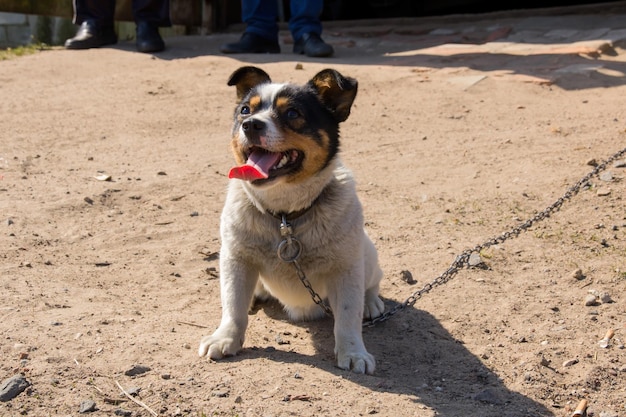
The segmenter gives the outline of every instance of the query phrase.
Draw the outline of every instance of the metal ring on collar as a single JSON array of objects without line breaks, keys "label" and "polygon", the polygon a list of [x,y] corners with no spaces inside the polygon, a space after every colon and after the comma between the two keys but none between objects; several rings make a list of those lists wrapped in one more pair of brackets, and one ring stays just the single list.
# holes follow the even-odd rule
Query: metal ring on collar
[{"label": "metal ring on collar", "polygon": [[[292,237],[288,239],[283,239],[280,243],[277,250],[277,255],[282,261],[290,263],[296,261],[300,256],[302,252],[302,244],[295,238]],[[295,245],[295,253],[290,256],[286,251],[293,245]]]}]

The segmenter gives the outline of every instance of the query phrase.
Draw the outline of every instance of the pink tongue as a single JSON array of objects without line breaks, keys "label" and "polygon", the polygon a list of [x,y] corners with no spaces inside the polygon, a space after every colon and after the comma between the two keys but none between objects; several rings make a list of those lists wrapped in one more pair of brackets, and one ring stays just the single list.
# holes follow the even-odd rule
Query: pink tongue
[{"label": "pink tongue", "polygon": [[269,169],[276,164],[283,155],[280,153],[275,153],[259,150],[255,150],[249,157],[246,164],[244,165],[231,168],[228,177],[248,181],[252,181],[258,179],[264,179],[269,177]]}]

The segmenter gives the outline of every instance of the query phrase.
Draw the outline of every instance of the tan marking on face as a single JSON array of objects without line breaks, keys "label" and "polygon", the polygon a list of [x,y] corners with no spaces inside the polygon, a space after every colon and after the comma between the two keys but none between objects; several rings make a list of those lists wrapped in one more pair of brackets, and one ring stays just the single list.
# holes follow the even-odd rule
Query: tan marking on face
[{"label": "tan marking on face", "polygon": [[252,113],[256,112],[261,106],[261,97],[257,95],[258,96],[252,96],[249,101],[249,105],[251,112]]},{"label": "tan marking on face", "polygon": [[231,148],[237,165],[242,165],[246,163],[245,155],[243,149],[243,147],[239,139],[238,135],[235,135],[231,140]]},{"label": "tan marking on face", "polygon": [[324,166],[328,156],[329,138],[325,131],[318,131],[322,139],[321,144],[307,137],[293,134],[288,138],[287,143],[289,143],[291,149],[296,149],[304,153],[305,156],[302,164],[302,168],[296,173],[285,176],[286,183],[297,184],[305,181],[318,173]]}]

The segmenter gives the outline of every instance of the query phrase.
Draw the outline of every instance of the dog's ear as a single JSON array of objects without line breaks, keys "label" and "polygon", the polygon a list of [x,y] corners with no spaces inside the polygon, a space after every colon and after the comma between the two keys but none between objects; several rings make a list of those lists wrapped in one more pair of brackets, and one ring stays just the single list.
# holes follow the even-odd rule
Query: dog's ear
[{"label": "dog's ear", "polygon": [[316,74],[308,83],[317,93],[324,105],[331,110],[337,122],[342,122],[346,120],[350,114],[350,110],[357,93],[358,83],[356,79],[342,76],[340,73],[332,69],[325,69]]},{"label": "dog's ear", "polygon": [[251,66],[244,66],[235,71],[230,77],[228,81],[228,86],[236,86],[237,98],[239,100],[243,99],[248,92],[258,84],[271,82],[269,75],[264,71],[259,68]]}]

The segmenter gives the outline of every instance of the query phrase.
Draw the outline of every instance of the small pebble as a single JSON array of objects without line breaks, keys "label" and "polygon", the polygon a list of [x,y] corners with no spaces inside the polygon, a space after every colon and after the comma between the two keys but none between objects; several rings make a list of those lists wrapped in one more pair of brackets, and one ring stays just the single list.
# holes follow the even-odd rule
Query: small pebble
[{"label": "small pebble", "polygon": [[79,412],[80,413],[82,414],[96,411],[96,404],[94,401],[90,400],[85,400],[80,403]]},{"label": "small pebble", "polygon": [[608,188],[604,187],[597,189],[597,196],[608,196],[611,194],[611,190]]},{"label": "small pebble", "polygon": [[564,362],[563,363],[563,367],[570,367],[578,363],[579,362],[578,359],[571,359]]},{"label": "small pebble", "polygon": [[127,376],[134,376],[142,374],[150,371],[151,369],[152,368],[146,366],[140,365],[134,365],[133,367],[123,373]]},{"label": "small pebble", "polygon": [[581,269],[577,269],[572,273],[572,277],[577,280],[583,280],[585,277]]},{"label": "small pebble", "polygon": [[606,171],[599,175],[600,180],[607,182],[609,182],[613,181],[614,178],[612,173],[610,171]]},{"label": "small pebble", "polygon": [[603,292],[599,294],[600,301],[604,304],[612,303],[614,302],[611,297],[607,292]]},{"label": "small pebble", "polygon": [[473,252],[470,256],[468,261],[468,265],[471,267],[477,267],[483,264],[483,261],[479,253]]},{"label": "small pebble", "polygon": [[283,339],[281,334],[278,334],[275,339],[276,343],[277,343],[280,345],[290,344],[290,342],[289,340],[285,340]]},{"label": "small pebble", "polygon": [[112,176],[104,173],[101,173],[97,175],[94,178],[99,181],[112,181]]},{"label": "small pebble", "polygon": [[211,396],[220,398],[224,398],[229,396],[229,391],[226,389],[217,389],[213,391],[212,390]]},{"label": "small pebble", "polygon": [[585,298],[584,305],[587,306],[593,306],[597,305],[597,301],[596,296],[592,294],[588,294]]},{"label": "small pebble", "polygon": [[121,409],[116,409],[114,412],[115,416],[130,417],[132,416],[132,411]]},{"label": "small pebble", "polygon": [[0,385],[0,402],[6,402],[11,400],[16,397],[27,388],[31,385],[26,379],[24,375],[19,374],[4,380]]},{"label": "small pebble", "polygon": [[411,272],[407,270],[403,270],[400,272],[401,276],[401,280],[405,282],[410,285],[417,283],[417,282],[413,277]]}]

